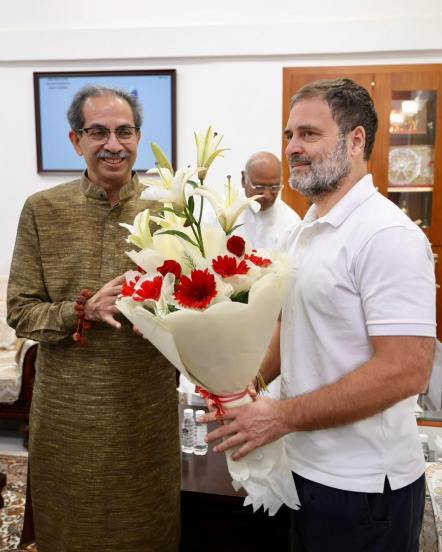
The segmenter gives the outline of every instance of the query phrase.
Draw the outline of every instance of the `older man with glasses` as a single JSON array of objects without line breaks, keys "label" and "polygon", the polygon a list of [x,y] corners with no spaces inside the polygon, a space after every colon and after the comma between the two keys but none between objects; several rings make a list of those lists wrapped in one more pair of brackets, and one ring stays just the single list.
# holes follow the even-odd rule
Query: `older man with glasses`
[{"label": "older man with glasses", "polygon": [[132,169],[136,159],[142,116],[141,108],[135,97],[120,90],[88,85],[77,93],[69,109],[70,139],[77,153],[84,156],[87,168],[80,178],[33,195],[26,202],[20,219],[8,290],[8,321],[20,336],[39,341],[38,370],[32,404],[29,459],[36,541],[39,552],[99,551],[104,552],[172,552],[178,548],[179,524],[180,461],[175,383],[175,371],[151,344],[135,335],[129,323],[116,311],[115,302],[124,281],[123,273],[133,267],[125,253],[127,232],[119,223],[131,223],[138,211],[156,206],[139,198],[143,187]]},{"label": "older man with glasses", "polygon": [[247,197],[252,197],[259,194],[263,196],[257,199],[261,206],[260,210],[256,213],[249,209],[245,211],[238,223],[244,224],[237,231],[249,240],[256,248],[280,249],[284,248],[284,236],[299,223],[300,219],[297,213],[281,200],[280,193],[282,188],[281,177],[281,163],[276,156],[268,152],[259,152],[252,155],[248,160],[242,174],[242,186]]}]

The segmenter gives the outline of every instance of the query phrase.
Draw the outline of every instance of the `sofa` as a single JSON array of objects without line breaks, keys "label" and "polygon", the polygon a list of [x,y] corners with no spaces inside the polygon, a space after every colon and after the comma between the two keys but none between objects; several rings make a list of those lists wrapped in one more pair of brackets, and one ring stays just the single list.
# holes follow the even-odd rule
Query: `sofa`
[{"label": "sofa", "polygon": [[17,338],[13,329],[6,324],[6,298],[7,276],[0,276],[0,420],[7,419],[23,421],[24,439],[25,447],[27,443],[29,414],[36,368],[36,360],[38,347],[36,342]]}]

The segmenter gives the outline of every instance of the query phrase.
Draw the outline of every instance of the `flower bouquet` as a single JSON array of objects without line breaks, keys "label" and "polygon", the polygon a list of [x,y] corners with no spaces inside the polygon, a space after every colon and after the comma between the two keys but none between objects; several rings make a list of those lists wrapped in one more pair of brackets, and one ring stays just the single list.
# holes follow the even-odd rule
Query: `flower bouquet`
[{"label": "flower bouquet", "polygon": [[[148,172],[142,198],[162,202],[163,208],[154,214],[147,209],[137,215],[132,225],[121,224],[129,231],[128,242],[138,248],[127,253],[138,268],[126,274],[126,281],[116,306],[174,366],[201,390],[202,395],[212,399],[220,411],[252,401],[246,389],[256,375],[266,352],[284,297],[288,272],[287,258],[283,254],[253,250],[243,238],[234,234],[236,220],[245,208],[260,209],[254,198],[241,198],[228,180],[224,197],[205,184],[207,171],[215,158],[225,150],[218,148],[222,139],[209,128],[204,135],[195,135],[197,148],[197,168],[174,171],[169,160],[159,146],[151,144],[158,166]],[[262,505],[272,516],[283,503],[297,509],[299,502],[282,439],[257,449],[239,461],[231,461],[231,451],[226,452],[228,466],[236,491],[242,486],[248,494],[244,504],[252,504],[254,511]],[[215,211],[218,226],[203,224],[203,212],[205,199]],[[159,228],[151,234],[151,223]]]}]

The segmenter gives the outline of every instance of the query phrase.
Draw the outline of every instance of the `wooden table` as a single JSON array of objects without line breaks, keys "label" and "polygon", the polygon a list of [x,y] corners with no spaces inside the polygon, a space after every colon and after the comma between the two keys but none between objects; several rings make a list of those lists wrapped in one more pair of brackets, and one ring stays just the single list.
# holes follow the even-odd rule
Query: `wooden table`
[{"label": "wooden table", "polygon": [[[252,508],[243,506],[245,494],[242,490],[237,493],[233,489],[224,454],[214,454],[210,446],[208,453],[203,456],[182,453],[181,512],[181,526],[182,534],[180,552],[284,552],[289,550],[290,531],[289,510],[283,506],[275,516],[270,517],[261,510],[254,514]],[[34,535],[32,516],[32,505],[31,492],[28,478],[25,518],[21,541],[22,545],[33,541]],[[180,404],[180,418],[183,408]]]},{"label": "wooden table", "polygon": [[201,456],[182,453],[181,517],[182,521],[182,539],[180,552],[269,552],[274,551],[283,552],[289,550],[290,536],[289,508],[282,507],[275,516],[270,517],[261,510],[254,514],[251,506],[243,507],[245,493],[241,490],[238,494],[233,489],[224,454],[214,454],[210,445],[207,455]]}]

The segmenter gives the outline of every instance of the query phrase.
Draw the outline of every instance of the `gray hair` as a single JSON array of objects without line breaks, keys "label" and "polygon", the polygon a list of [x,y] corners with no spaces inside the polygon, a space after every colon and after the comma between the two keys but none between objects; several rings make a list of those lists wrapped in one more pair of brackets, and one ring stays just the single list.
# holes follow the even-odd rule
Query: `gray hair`
[{"label": "gray hair", "polygon": [[141,104],[136,96],[122,89],[109,87],[93,84],[88,84],[80,89],[75,95],[67,112],[67,116],[71,129],[75,131],[84,127],[84,120],[83,107],[86,100],[91,97],[98,97],[111,95],[125,100],[131,108],[133,115],[135,127],[141,127],[143,119],[143,112]]}]

